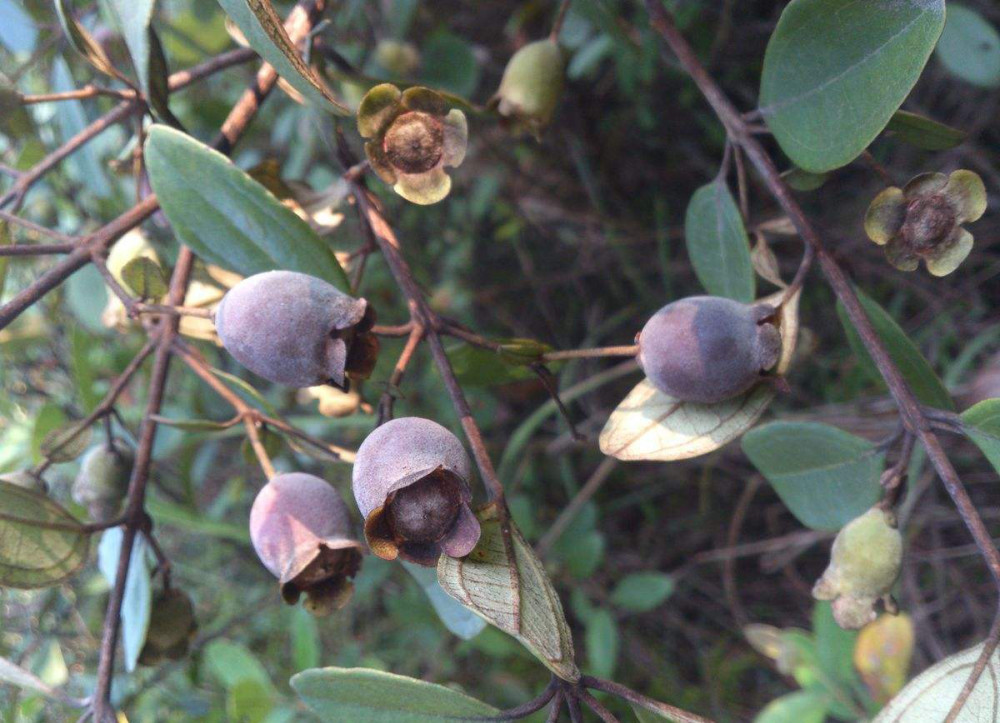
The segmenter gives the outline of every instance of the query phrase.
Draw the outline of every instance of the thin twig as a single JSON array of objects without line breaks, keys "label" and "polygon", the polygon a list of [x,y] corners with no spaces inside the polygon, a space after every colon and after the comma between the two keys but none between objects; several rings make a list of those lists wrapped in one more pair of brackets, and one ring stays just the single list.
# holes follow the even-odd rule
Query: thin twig
[{"label": "thin twig", "polygon": [[557,361],[588,358],[625,357],[635,357],[639,351],[639,345],[629,345],[598,348],[564,350],[545,353],[541,355],[541,360],[547,363]]},{"label": "thin twig", "polygon": [[580,700],[585,704],[605,723],[620,723],[619,719],[609,710],[595,698],[587,692],[581,688],[576,693]]},{"label": "thin twig", "polygon": [[612,457],[605,457],[573,499],[569,502],[536,545],[536,554],[543,559],[551,547],[559,538],[585,504],[594,496],[618,465],[618,460]]},{"label": "thin twig", "polygon": [[633,705],[639,706],[669,719],[684,723],[713,723],[710,719],[689,712],[683,709],[652,699],[618,683],[590,676],[583,676],[580,681],[580,685],[586,688],[602,691],[616,696]]},{"label": "thin twig", "polygon": [[382,394],[378,406],[377,427],[392,419],[397,390],[405,373],[407,367],[424,335],[424,328],[419,325],[414,325],[387,383],[385,390]]}]

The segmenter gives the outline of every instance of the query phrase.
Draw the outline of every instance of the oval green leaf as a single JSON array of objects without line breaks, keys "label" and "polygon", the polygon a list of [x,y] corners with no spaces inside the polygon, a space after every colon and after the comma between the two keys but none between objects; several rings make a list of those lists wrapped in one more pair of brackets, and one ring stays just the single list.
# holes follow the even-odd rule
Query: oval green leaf
[{"label": "oval green leaf", "polygon": [[144,300],[151,299],[159,299],[168,293],[168,283],[166,275],[160,265],[153,260],[144,256],[139,256],[128,261],[122,268],[121,273],[122,281],[135,295]]},{"label": "oval green leaf", "polygon": [[[644,379],[626,397],[612,413],[599,438],[600,449],[605,454],[626,461],[672,461],[693,458],[712,452],[739,437],[754,425],[775,396],[774,389],[764,383],[734,398],[713,404],[702,404],[680,401],[657,390],[649,381]],[[786,372],[793,356],[798,330],[798,303],[800,294],[798,292],[782,306],[778,327],[782,337],[782,354],[775,371],[779,375]],[[778,293],[761,301],[777,305],[785,293]]]},{"label": "oval green leaf", "polygon": [[830,704],[830,696],[821,690],[814,689],[794,692],[771,701],[758,716],[754,719],[754,723],[824,723],[827,719],[827,714]]},{"label": "oval green leaf", "polygon": [[317,105],[343,116],[352,115],[351,111],[336,99],[328,87],[304,61],[290,39],[270,0],[219,0],[219,3],[244,35],[249,45],[277,70],[279,74],[294,88]]},{"label": "oval green leaf", "polygon": [[79,422],[72,422],[47,433],[40,445],[40,454],[51,462],[58,463],[72,461],[81,455],[89,446],[92,436],[92,430],[89,426],[81,427]]},{"label": "oval green leaf", "polygon": [[734,199],[725,183],[718,181],[700,187],[692,196],[687,207],[685,222],[685,234],[688,253],[699,281],[710,294],[726,297],[745,303],[753,300],[755,291],[755,279],[751,261],[749,244],[742,217]]},{"label": "oval green leaf", "polygon": [[[924,723],[928,721],[943,721],[962,690],[983,648],[981,644],[946,658],[925,671],[909,683],[874,719],[873,723]],[[1000,670],[1000,652],[994,652],[957,718],[957,723],[969,723],[995,720],[1000,703],[996,683]]]},{"label": "oval green leaf", "polygon": [[760,96],[760,111],[783,151],[800,167],[813,173],[831,170],[851,162],[877,137],[912,89],[927,61],[945,24],[945,0],[793,0],[784,10],[766,49]]},{"label": "oval green leaf", "polygon": [[89,547],[89,535],[79,521],[63,508],[45,496],[6,482],[0,482],[0,586],[28,589],[51,586],[69,577],[86,561]]},{"label": "oval green leaf", "polygon": [[302,220],[264,188],[222,155],[179,131],[157,124],[151,128],[145,148],[145,157],[151,185],[178,238],[205,261],[248,275],[276,269],[297,271],[322,278],[346,292],[349,288],[347,277],[328,245]]},{"label": "oval green leaf", "polygon": [[559,677],[572,682],[579,679],[580,673],[575,663],[572,637],[559,598],[540,561],[514,524],[509,522],[509,539],[503,533],[495,505],[489,505],[477,513],[482,531],[478,545],[466,558],[457,559],[442,555],[437,567],[438,581],[444,591],[490,623],[514,637]]},{"label": "oval green leaf", "polygon": [[997,471],[1000,472],[1000,399],[987,399],[964,411],[961,416],[965,433],[980,449]]},{"label": "oval green leaf", "polygon": [[368,723],[438,723],[444,720],[465,720],[483,717],[496,716],[499,712],[496,708],[448,687],[372,669],[328,667],[303,671],[292,677],[290,683],[298,695],[321,720],[336,723],[347,721],[364,721]]},{"label": "oval green leaf", "polygon": [[468,640],[479,634],[486,627],[486,622],[467,608],[445,593],[439,584],[435,570],[401,560],[402,567],[413,577],[427,597],[438,616],[447,629],[462,639]]},{"label": "oval green leaf", "polygon": [[1000,87],[1000,35],[991,23],[974,9],[951,1],[948,6],[947,21],[937,46],[936,56],[952,75],[977,86],[991,88]]},{"label": "oval green leaf", "polygon": [[[882,307],[860,290],[856,290],[857,296],[878,336],[909,386],[920,401],[926,405],[950,411],[954,409],[954,401],[928,362],[902,329]],[[874,379],[881,382],[881,377],[856,330],[850,321],[842,304],[838,301],[837,310],[848,337],[849,343],[862,365]]]},{"label": "oval green leaf", "polygon": [[672,593],[675,587],[675,580],[668,574],[656,572],[644,572],[628,575],[619,582],[612,593],[610,599],[613,604],[628,611],[641,613],[651,611],[664,602]]},{"label": "oval green leaf", "polygon": [[921,115],[907,111],[899,110],[893,116],[886,129],[894,133],[895,138],[911,145],[925,150],[934,151],[947,150],[961,144],[965,139],[967,134],[963,131],[954,128]]},{"label": "oval green leaf", "polygon": [[835,531],[868,509],[879,499],[881,493],[880,478],[886,455],[869,442],[830,425],[816,423],[779,421],[763,425],[747,433],[742,440],[742,449],[754,465],[768,480],[784,503],[800,522],[813,529]]},{"label": "oval green leaf", "polygon": [[586,631],[587,658],[590,672],[597,677],[608,678],[613,675],[617,661],[620,643],[620,638],[617,623],[609,611],[602,609],[595,611],[587,622]]}]

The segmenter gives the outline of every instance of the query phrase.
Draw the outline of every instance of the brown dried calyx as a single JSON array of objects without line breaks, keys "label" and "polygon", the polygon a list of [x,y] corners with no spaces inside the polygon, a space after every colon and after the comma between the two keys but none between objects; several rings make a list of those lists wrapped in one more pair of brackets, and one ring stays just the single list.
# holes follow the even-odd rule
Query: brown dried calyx
[{"label": "brown dried calyx", "polygon": [[419,111],[412,111],[400,115],[387,130],[383,139],[383,149],[390,163],[395,167],[407,173],[415,174],[426,172],[437,166],[443,156],[444,146],[444,131],[442,121],[431,114]]},{"label": "brown dried calyx", "polygon": [[905,242],[916,251],[927,251],[945,242],[954,230],[956,223],[956,213],[951,202],[939,194],[927,197],[919,197],[911,201],[907,207],[905,219],[900,231]]},{"label": "brown dried calyx", "polygon": [[344,606],[353,592],[352,580],[361,566],[361,545],[353,537],[347,508],[337,491],[322,479],[304,473],[289,473],[276,476],[259,492],[251,510],[250,521],[251,541],[264,566],[279,579],[282,598],[287,604],[296,604],[303,593],[307,598],[305,607],[316,616],[326,615]]},{"label": "brown dried calyx", "polygon": [[373,431],[359,448],[353,472],[353,490],[361,512],[365,517],[365,535],[372,552],[381,558],[391,560],[399,557],[426,566],[434,565],[442,553],[454,557],[462,557],[472,551],[479,539],[480,527],[470,508],[471,494],[467,481],[471,473],[470,463],[461,442],[447,429],[428,419],[409,417],[390,421]]},{"label": "brown dried calyx", "polygon": [[175,587],[159,592],[152,601],[150,619],[145,642],[139,657],[139,663],[152,666],[165,660],[179,660],[187,655],[190,643],[197,630],[197,624],[193,605],[187,594]]}]

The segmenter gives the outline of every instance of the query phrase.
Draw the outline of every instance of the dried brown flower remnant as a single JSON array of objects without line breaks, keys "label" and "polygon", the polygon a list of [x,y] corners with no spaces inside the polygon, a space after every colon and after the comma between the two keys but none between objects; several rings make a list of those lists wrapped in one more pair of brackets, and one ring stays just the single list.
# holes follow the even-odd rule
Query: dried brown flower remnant
[{"label": "dried brown flower remnant", "polygon": [[467,146],[468,132],[465,115],[457,109],[451,109],[443,96],[427,88],[415,87],[402,92],[393,84],[382,84],[371,88],[361,101],[358,112],[358,129],[362,137],[371,139],[365,145],[366,155],[374,171],[400,195],[411,202],[424,205],[436,203],[447,196],[451,187],[451,179],[443,168],[462,164]]},{"label": "dried brown flower remnant", "polygon": [[365,300],[352,298],[321,279],[297,272],[272,271],[255,275],[241,281],[227,292],[216,312],[215,323],[218,334],[226,350],[251,371],[273,382],[296,387],[307,387],[327,383],[344,389],[347,378],[366,378],[374,365],[378,349],[377,339],[370,332],[374,319],[373,312]]},{"label": "dried brown flower remnant", "polygon": [[916,176],[902,188],[890,187],[879,193],[871,203],[865,216],[865,230],[871,240],[885,248],[886,257],[893,266],[904,271],[914,271],[924,261],[929,272],[936,276],[944,276],[955,270],[970,253],[975,239],[961,224],[979,219],[986,210],[987,200],[984,183],[976,173],[966,170],[958,170],[947,176],[940,173],[929,173]]},{"label": "dried brown flower remnant", "polygon": [[359,448],[353,472],[353,490],[360,509],[365,518],[365,535],[373,553],[385,559],[403,558],[427,566],[434,565],[441,553],[454,557],[466,556],[478,542],[481,527],[470,509],[471,495],[468,482],[471,472],[469,460],[462,443],[451,432],[431,420],[409,417],[392,420],[374,430]]},{"label": "dried brown flower remnant", "polygon": [[175,587],[158,592],[152,600],[149,624],[144,645],[138,660],[140,664],[151,666],[166,660],[179,660],[187,655],[191,641],[197,630],[194,607],[187,594]]},{"label": "dried brown flower remnant", "polygon": [[679,300],[660,309],[646,324],[638,337],[639,350],[638,360],[650,382],[659,390],[682,401],[702,403],[716,403],[735,396],[747,390],[761,379],[761,374],[775,365],[780,354],[781,340],[776,326],[770,321],[775,313],[775,309],[765,304],[747,305],[726,298],[710,296],[696,296]]},{"label": "dried brown flower remnant", "polygon": [[341,608],[348,602],[353,591],[352,579],[361,566],[361,545],[353,537],[348,510],[338,492],[324,480],[305,473],[288,473],[275,476],[259,492],[252,507],[250,517],[250,532],[253,545],[264,566],[280,581],[282,598],[289,604],[296,604],[303,593],[307,596],[306,608],[315,615],[324,615]]}]

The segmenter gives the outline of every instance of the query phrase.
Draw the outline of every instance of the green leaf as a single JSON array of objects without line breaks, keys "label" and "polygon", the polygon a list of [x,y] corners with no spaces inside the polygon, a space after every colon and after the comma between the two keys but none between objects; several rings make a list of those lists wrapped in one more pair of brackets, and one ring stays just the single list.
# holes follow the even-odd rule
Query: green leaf
[{"label": "green leaf", "polygon": [[[135,537],[131,554],[120,613],[122,642],[126,671],[133,672],[145,641],[151,611],[152,597],[150,553],[145,538],[140,534]],[[115,586],[118,564],[124,538],[123,529],[117,527],[108,529],[102,534],[98,549],[98,568],[111,587]]]},{"label": "green leaf", "polygon": [[345,291],[350,290],[347,277],[328,245],[301,219],[224,156],[180,132],[158,124],[151,128],[144,151],[151,185],[180,240],[206,261],[248,275],[276,269],[297,271],[322,278]]},{"label": "green leaf", "polygon": [[1000,35],[990,22],[974,9],[951,1],[948,5],[947,20],[943,32],[937,45],[937,57],[951,74],[974,85],[991,88],[1000,87]]},{"label": "green leaf", "polygon": [[249,45],[271,64],[290,85],[315,104],[339,115],[347,116],[352,115],[351,111],[336,99],[325,83],[303,60],[298,51],[293,45],[282,23],[269,0],[218,0],[221,6],[247,39]]},{"label": "green leaf", "polygon": [[266,669],[257,657],[243,645],[221,639],[217,639],[208,644],[204,652],[204,664],[209,673],[228,691],[234,690],[241,682],[248,681],[261,688],[273,691],[273,687]]},{"label": "green leaf", "polygon": [[90,62],[93,67],[106,74],[116,78],[122,77],[98,41],[77,21],[72,12],[72,0],[55,0],[56,13],[60,24],[67,38],[74,49]]},{"label": "green leaf", "polygon": [[156,0],[105,0],[121,31],[130,54],[142,92],[146,97],[150,106],[157,115],[173,125],[179,125],[168,107],[168,70],[165,57],[159,41],[151,26],[153,12]]},{"label": "green leaf", "polygon": [[608,678],[612,676],[616,666],[620,643],[617,623],[609,611],[602,609],[595,611],[587,622],[586,633],[587,656],[590,671],[595,677]]},{"label": "green leaf", "polygon": [[40,454],[50,461],[56,463],[72,461],[81,455],[90,444],[92,436],[92,430],[90,426],[81,426],[79,422],[72,422],[49,432],[42,441],[40,447]]},{"label": "green leaf", "polygon": [[321,720],[336,723],[347,721],[363,721],[367,723],[437,723],[447,719],[466,720],[471,718],[495,716],[500,712],[493,707],[450,688],[407,677],[370,669],[329,667],[303,671],[292,677],[290,683],[299,696]]},{"label": "green leaf", "polygon": [[944,26],[945,0],[794,0],[785,7],[766,50],[760,95],[760,111],[782,149],[796,165],[812,173],[832,170],[851,162],[875,139],[910,92],[925,65]]},{"label": "green leaf", "polygon": [[[920,402],[929,406],[950,411],[954,409],[954,404],[947,390],[922,354],[901,328],[880,305],[858,289],[857,294],[866,314],[893,361]],[[837,310],[848,337],[849,343],[862,364],[877,380],[881,380],[874,365],[857,332],[847,316],[845,307],[838,302]]]},{"label": "green leaf", "polygon": [[[612,413],[599,438],[600,449],[605,454],[626,461],[672,461],[697,457],[713,451],[741,436],[755,424],[775,396],[774,388],[761,384],[736,397],[713,404],[702,404],[680,401],[657,390],[649,381],[644,379],[626,397]],[[798,332],[798,292],[782,306],[778,325],[782,338],[782,354],[774,371],[778,374],[785,374],[791,361]],[[778,300],[784,292],[761,300],[765,303]]]},{"label": "green leaf", "polygon": [[[945,720],[951,707],[955,702],[983,648],[982,644],[948,657],[929,668],[910,682],[901,692],[896,695],[874,720],[873,723],[920,723]],[[961,723],[995,720],[995,712],[1000,704],[995,682],[1000,672],[1000,652],[994,652],[987,663],[987,667],[979,678],[957,719]]]},{"label": "green leaf", "polygon": [[1000,399],[987,399],[971,407],[961,414],[965,434],[977,445],[996,470],[1000,471]]},{"label": "green leaf", "polygon": [[252,680],[240,680],[228,690],[226,705],[228,719],[245,723],[263,723],[274,706],[273,693],[268,687],[262,687]]},{"label": "green leaf", "polygon": [[429,600],[436,613],[448,630],[463,639],[468,640],[478,635],[486,627],[486,622],[446,593],[439,584],[435,570],[404,561],[400,561],[405,570],[413,577]]},{"label": "green leaf", "polygon": [[513,523],[509,524],[510,536],[508,541],[503,534],[495,505],[490,505],[477,512],[482,531],[478,545],[466,558],[458,559],[442,555],[438,564],[438,580],[444,591],[492,624],[516,638],[554,673],[564,679],[574,682],[581,676],[575,663],[572,637],[558,596],[541,563]]},{"label": "green leaf", "polygon": [[440,31],[431,35],[421,46],[422,80],[425,85],[467,97],[473,94],[478,84],[480,72],[475,55],[470,45],[463,39],[446,31]]},{"label": "green leaf", "polygon": [[826,720],[826,716],[830,701],[828,695],[817,690],[804,690],[788,694],[772,701],[764,709],[754,720],[754,723],[822,723]]},{"label": "green leaf", "polygon": [[307,611],[304,606],[297,605],[284,608],[290,619],[290,635],[294,665],[296,669],[316,668],[320,663],[321,652],[320,647],[321,635],[316,617]]},{"label": "green leaf", "polygon": [[0,585],[17,588],[36,588],[50,586],[69,577],[86,561],[89,547],[89,536],[82,525],[68,512],[46,496],[6,482],[0,482]]},{"label": "green leaf", "polygon": [[751,262],[748,238],[740,212],[725,182],[717,181],[703,186],[694,193],[688,204],[685,220],[685,233],[688,253],[699,281],[710,294],[729,298],[746,303],[754,300],[755,278]]},{"label": "green leaf", "polygon": [[129,261],[121,268],[121,274],[124,284],[137,296],[141,299],[159,299],[166,295],[168,288],[168,281],[166,275],[160,265],[150,258],[143,256],[138,256]]},{"label": "green leaf", "polygon": [[654,572],[632,573],[621,580],[612,592],[610,600],[615,605],[630,611],[639,613],[651,611],[664,602],[672,593],[675,587],[675,580],[669,574]]},{"label": "green leaf", "polygon": [[182,506],[155,497],[148,500],[147,508],[157,524],[169,525],[185,531],[218,539],[228,540],[250,545],[250,537],[246,524],[239,525],[206,518]]},{"label": "green leaf", "polygon": [[802,192],[807,192],[815,190],[823,186],[829,177],[829,173],[812,173],[796,167],[794,167],[781,174],[786,183],[794,190]]},{"label": "green leaf", "polygon": [[800,522],[813,529],[835,531],[867,510],[880,498],[881,490],[879,480],[886,456],[869,442],[827,424],[801,422],[772,422],[747,432],[742,441],[742,448],[753,464],[768,480],[784,503]]},{"label": "green leaf", "polygon": [[852,685],[859,680],[854,664],[853,654],[858,637],[858,631],[846,630],[839,626],[834,619],[831,604],[825,601],[816,601],[813,611],[812,624],[815,637],[818,665],[828,678],[836,684],[845,685]]},{"label": "green leaf", "polygon": [[893,132],[896,138],[911,145],[925,150],[934,151],[947,150],[957,146],[965,140],[967,134],[963,131],[951,127],[915,113],[899,110],[893,116],[885,130]]}]

